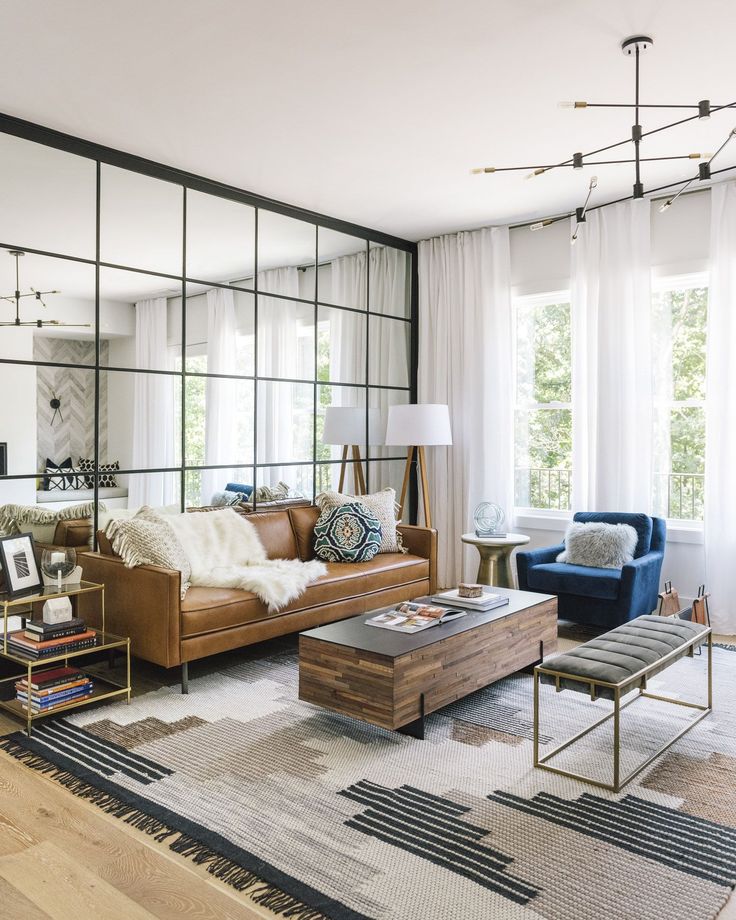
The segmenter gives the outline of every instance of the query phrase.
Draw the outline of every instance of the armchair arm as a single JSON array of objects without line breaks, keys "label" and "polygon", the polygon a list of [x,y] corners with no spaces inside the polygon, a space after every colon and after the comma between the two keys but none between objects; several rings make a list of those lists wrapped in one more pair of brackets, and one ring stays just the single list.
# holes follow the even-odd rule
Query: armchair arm
[{"label": "armchair arm", "polygon": [[657,606],[657,597],[659,589],[660,576],[664,553],[660,551],[652,551],[622,566],[621,585],[621,599],[629,611],[631,618],[646,614],[651,614]]},{"label": "armchair arm", "polygon": [[535,566],[546,563],[552,563],[556,561],[556,558],[565,548],[564,542],[554,546],[525,551],[518,550],[516,554],[516,559],[518,582],[520,590],[529,590],[528,581],[528,571]]},{"label": "armchair arm", "polygon": [[[168,668],[180,664],[180,573],[162,567],[147,565],[127,569],[119,557],[90,552],[78,555],[85,579],[105,585],[106,627],[114,634],[131,637],[131,653],[143,659]],[[101,625],[97,611],[91,608],[90,600],[79,611],[90,623]]]},{"label": "armchair arm", "polygon": [[434,593],[436,589],[437,563],[437,530],[414,525],[398,524],[397,531],[401,534],[404,544],[410,553],[429,560],[430,576],[430,593]]}]

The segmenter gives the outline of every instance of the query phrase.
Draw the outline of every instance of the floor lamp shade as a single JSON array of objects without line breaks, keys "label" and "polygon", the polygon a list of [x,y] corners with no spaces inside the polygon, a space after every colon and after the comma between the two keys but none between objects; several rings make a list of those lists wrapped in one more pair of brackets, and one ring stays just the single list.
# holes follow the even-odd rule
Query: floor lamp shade
[{"label": "floor lamp shade", "polygon": [[[368,409],[368,416],[365,408],[332,406],[326,408],[322,441],[325,445],[360,445],[366,443],[366,430],[369,434],[367,443],[373,445],[383,444],[380,410],[374,408]],[[369,427],[366,429],[366,420]]]},{"label": "floor lamp shade", "polygon": [[389,406],[385,444],[390,445],[437,446],[452,444],[452,438],[448,405],[441,404],[410,404]]},{"label": "floor lamp shade", "polygon": [[326,408],[322,440],[325,445],[343,445],[338,491],[342,492],[345,484],[349,448],[352,448],[352,467],[355,484],[355,494],[365,494],[366,488],[360,451],[360,444],[383,444],[383,436],[380,410],[373,408],[369,409],[354,407],[331,406]]},{"label": "floor lamp shade", "polygon": [[399,515],[402,517],[415,450],[417,452],[425,521],[426,526],[431,527],[431,517],[425,453],[425,447],[452,445],[452,437],[448,406],[444,404],[411,404],[393,406],[389,408],[385,445],[409,445],[405,472],[399,504],[400,508]]}]

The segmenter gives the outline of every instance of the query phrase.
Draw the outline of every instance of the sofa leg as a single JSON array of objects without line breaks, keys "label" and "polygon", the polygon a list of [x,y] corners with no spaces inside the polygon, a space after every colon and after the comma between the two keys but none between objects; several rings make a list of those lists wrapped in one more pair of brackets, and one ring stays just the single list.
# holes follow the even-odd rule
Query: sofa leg
[{"label": "sofa leg", "polygon": [[189,694],[188,675],[188,662],[184,662],[181,666],[181,690],[182,694]]}]

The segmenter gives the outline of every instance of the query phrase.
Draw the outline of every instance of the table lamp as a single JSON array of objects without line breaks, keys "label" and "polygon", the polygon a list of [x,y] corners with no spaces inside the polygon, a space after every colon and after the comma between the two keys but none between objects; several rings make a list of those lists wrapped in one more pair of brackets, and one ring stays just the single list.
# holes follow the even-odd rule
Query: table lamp
[{"label": "table lamp", "polygon": [[425,447],[452,445],[452,438],[448,406],[443,404],[411,404],[389,406],[385,445],[409,445],[405,471],[399,503],[399,520],[402,517],[414,454],[417,453],[422,492],[425,523],[427,527],[432,527],[426,466]]},{"label": "table lamp", "polygon": [[366,444],[366,434],[370,445],[383,444],[380,410],[374,408],[368,409],[357,407],[330,406],[325,409],[325,417],[322,441],[325,445],[339,445],[343,446],[338,492],[343,491],[345,481],[349,450],[352,452],[353,468],[356,495],[366,494],[366,487],[359,444]]}]

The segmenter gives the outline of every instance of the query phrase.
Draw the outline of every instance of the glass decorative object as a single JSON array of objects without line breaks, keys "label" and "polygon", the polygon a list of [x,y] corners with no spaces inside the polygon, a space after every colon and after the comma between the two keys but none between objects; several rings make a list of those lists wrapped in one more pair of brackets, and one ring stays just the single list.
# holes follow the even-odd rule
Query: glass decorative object
[{"label": "glass decorative object", "polygon": [[60,547],[52,549],[43,550],[41,558],[41,568],[45,583],[49,585],[55,585],[60,593],[63,584],[76,570],[76,552],[74,548],[68,547]]},{"label": "glass decorative object", "polygon": [[501,529],[505,520],[505,514],[502,508],[496,503],[483,501],[479,504],[475,510],[474,515],[475,533],[477,537],[490,537],[503,535]]}]

